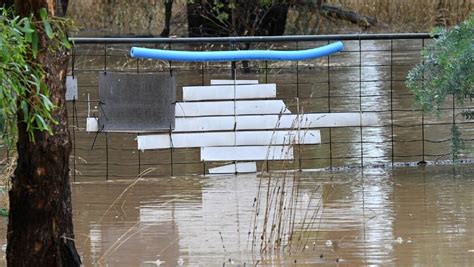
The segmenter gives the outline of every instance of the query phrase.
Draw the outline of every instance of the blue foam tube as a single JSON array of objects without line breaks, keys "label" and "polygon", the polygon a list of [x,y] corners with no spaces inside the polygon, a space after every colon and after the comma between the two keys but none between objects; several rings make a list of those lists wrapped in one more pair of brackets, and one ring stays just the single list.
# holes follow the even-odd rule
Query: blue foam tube
[{"label": "blue foam tube", "polygon": [[154,59],[171,61],[192,62],[227,61],[256,60],[283,61],[307,60],[326,56],[341,51],[343,48],[343,42],[336,42],[331,44],[317,48],[302,50],[276,51],[277,50],[247,50],[225,51],[206,51],[202,52],[192,51],[185,51],[167,50],[132,47],[130,53],[131,57],[136,58]]}]

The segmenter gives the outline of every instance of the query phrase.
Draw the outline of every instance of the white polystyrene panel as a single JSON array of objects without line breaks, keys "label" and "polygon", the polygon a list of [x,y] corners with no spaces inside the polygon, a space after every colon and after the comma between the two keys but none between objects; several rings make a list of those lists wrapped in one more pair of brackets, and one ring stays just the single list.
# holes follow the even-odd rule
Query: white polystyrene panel
[{"label": "white polystyrene panel", "polygon": [[70,101],[77,100],[78,96],[78,89],[77,80],[75,77],[71,76],[67,75],[69,76],[66,76],[66,93],[65,95],[66,101]]},{"label": "white polystyrene panel", "polygon": [[175,106],[175,117],[191,117],[196,116],[219,115],[234,115],[234,102],[230,101],[226,101],[224,102],[193,102],[189,103],[183,102],[177,102]]},{"label": "white polystyrene panel", "polygon": [[255,114],[289,114],[291,113],[287,108],[285,104],[282,100],[257,100],[253,101],[236,101],[236,115]]},{"label": "white polystyrene panel", "polygon": [[209,173],[212,174],[220,174],[241,173],[253,173],[257,171],[256,162],[237,162],[239,163],[221,166],[213,168],[209,168]]},{"label": "white polystyrene panel", "polygon": [[[289,114],[280,115],[260,115],[238,116],[200,117],[176,118],[174,133],[181,132],[195,132],[218,131],[249,130],[262,130],[285,129],[297,129],[297,115]],[[339,127],[360,126],[360,113],[327,113],[323,114],[306,114],[298,116],[301,122],[299,128],[304,129],[331,127]],[[376,113],[362,113],[362,126],[375,126],[378,122],[378,118]],[[96,118],[90,118],[92,123],[97,123]],[[340,120],[341,116],[346,118]],[[97,125],[92,128],[97,129]],[[237,125],[234,124],[237,119]]]},{"label": "white polystyrene panel", "polygon": [[194,117],[180,118],[176,118],[175,123],[175,128],[172,132],[191,132],[212,131],[229,130],[233,130],[235,125],[235,116],[223,116],[221,117]]},{"label": "white polystyrene panel", "polygon": [[269,145],[309,144],[319,144],[321,141],[319,130],[303,130],[299,133],[296,131],[261,131],[239,132],[218,132],[196,133],[172,133],[171,136],[168,134],[143,135],[137,136],[138,150],[175,148],[199,147],[220,146],[226,146]]},{"label": "white polystyrene panel", "polygon": [[319,130],[303,130],[298,132],[296,129],[295,131],[260,131],[240,132],[236,132],[236,144],[244,146],[245,145],[278,145],[301,144],[317,144],[321,143],[321,139]]},{"label": "white polystyrene panel", "polygon": [[189,86],[183,87],[183,100],[186,101],[209,100],[240,99],[272,98],[276,98],[276,84],[258,84],[254,85],[227,85],[205,86]]},{"label": "white polystyrene panel", "polygon": [[89,132],[98,132],[99,127],[98,126],[98,120],[97,118],[89,117],[91,118],[87,118],[86,125],[86,131]]},{"label": "white polystyrene panel", "polygon": [[253,160],[286,160],[293,159],[293,148],[290,146],[242,146],[238,147],[205,147],[201,148],[201,161],[229,161],[236,160],[240,161]]},{"label": "white polystyrene panel", "polygon": [[257,80],[211,80],[210,83],[212,85],[216,85],[241,84],[257,84],[260,82]]},{"label": "white polystyrene panel", "polygon": [[193,117],[202,116],[225,115],[263,114],[271,114],[290,113],[282,100],[250,100],[246,101],[226,101],[204,102],[177,102],[176,104],[175,111],[176,117]]},{"label": "white polystyrene panel", "polygon": [[274,115],[239,116],[235,118],[237,123],[236,129],[240,130],[251,129],[268,129],[281,128],[285,129],[294,128],[308,128],[331,127],[371,126],[375,125],[377,121],[377,115],[374,113],[362,113],[357,112],[353,113],[328,113],[308,114],[296,115],[292,114]]},{"label": "white polystyrene panel", "polygon": [[[376,113],[357,113],[332,113],[304,114],[299,116],[292,114],[272,115],[258,115],[240,116],[202,117],[176,118],[174,132],[218,131],[224,130],[252,130],[259,129],[263,130],[282,129],[287,129],[298,128],[298,121],[301,122],[299,127],[303,129],[327,127],[339,127],[360,126],[360,118],[362,115],[362,126],[373,126],[377,124],[378,118]],[[237,125],[234,124],[237,120]]]},{"label": "white polystyrene panel", "polygon": [[170,148],[171,146],[171,139],[169,134],[161,134],[159,135],[143,135],[137,136],[138,151],[139,150],[155,149],[164,148]]},{"label": "white polystyrene panel", "polygon": [[231,132],[214,132],[210,133],[180,133],[169,135],[170,134],[141,135],[137,137],[138,148],[139,150],[156,149],[161,149],[173,147],[176,148],[197,147],[208,146],[231,146],[235,144],[235,133]]}]

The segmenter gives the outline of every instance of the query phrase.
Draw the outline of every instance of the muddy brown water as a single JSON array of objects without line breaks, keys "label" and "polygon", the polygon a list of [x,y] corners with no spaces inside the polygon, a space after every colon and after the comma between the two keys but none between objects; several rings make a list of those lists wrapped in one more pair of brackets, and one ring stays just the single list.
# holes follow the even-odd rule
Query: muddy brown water
[{"label": "muddy brown water", "polygon": [[[294,248],[291,254],[284,246],[260,254],[260,237],[256,239],[257,249],[252,249],[253,233],[249,235],[256,213],[254,205],[255,198],[265,199],[265,194],[258,194],[259,190],[266,192],[268,176],[253,174],[246,175],[178,177],[140,180],[122,196],[118,198],[132,182],[128,181],[77,183],[73,184],[74,218],[77,245],[85,266],[157,266],[151,262],[162,261],[162,266],[250,266],[256,264],[270,266],[360,265],[435,266],[472,266],[474,261],[474,183],[473,166],[464,165],[455,170],[449,166],[413,167],[408,168],[352,170],[328,172],[308,172],[287,174],[292,179],[295,174],[300,178],[298,185],[298,193],[293,195],[297,201],[297,217],[319,211],[301,240],[293,243]],[[5,219],[2,225],[2,243],[5,243]]]},{"label": "muddy brown water", "polygon": [[[193,266],[219,266],[225,264],[235,266],[253,265],[257,263],[280,266],[293,264],[300,265],[333,264],[354,265],[393,265],[406,266],[419,265],[444,266],[449,265],[470,266],[474,265],[474,176],[471,167],[464,166],[454,173],[452,167],[420,167],[385,170],[381,169],[344,171],[329,173],[322,172],[302,173],[297,199],[303,202],[314,201],[310,213],[317,207],[322,207],[309,232],[314,232],[301,240],[307,248],[291,254],[278,250],[260,254],[258,249],[252,252],[252,235],[248,235],[255,215],[254,200],[258,195],[260,178],[265,182],[270,178],[250,175],[203,177],[187,177],[145,180],[139,182],[105,214],[114,200],[130,184],[121,182],[75,184],[73,188],[74,196],[74,213],[77,244],[87,266],[97,262],[110,266],[149,266],[148,261],[162,260],[164,266],[188,265]],[[304,208],[298,211],[298,216],[307,212]],[[262,186],[261,191],[266,192],[266,186]]]},{"label": "muddy brown water", "polygon": [[[104,61],[99,50],[87,48],[77,55],[76,73],[79,83],[79,100],[76,104],[79,124],[76,130],[76,182],[73,186],[74,218],[76,242],[85,266],[155,266],[162,261],[162,266],[246,266],[258,264],[271,266],[358,265],[381,265],[474,266],[474,176],[470,165],[458,166],[455,172],[451,166],[428,166],[396,168],[373,168],[392,163],[417,162],[423,158],[434,162],[451,158],[445,155],[449,148],[449,131],[453,113],[432,116],[409,110],[414,106],[403,81],[408,69],[419,60],[418,52],[402,52],[407,48],[420,48],[421,42],[403,41],[368,41],[362,43],[363,52],[359,55],[357,42],[346,42],[346,53],[331,58],[331,70],[328,74],[324,59],[300,63],[299,85],[301,104],[306,112],[337,112],[378,111],[380,121],[376,127],[361,129],[354,127],[335,129],[321,129],[323,144],[301,147],[301,168],[326,168],[331,162],[335,166],[359,165],[361,154],[369,167],[327,172],[280,173],[219,176],[188,175],[203,172],[214,164],[199,162],[199,149],[170,150],[137,152],[134,134],[109,134],[107,155],[104,135],[86,134],[83,129],[87,108],[87,94],[97,101],[97,73],[103,70]],[[296,107],[294,62],[277,65],[271,64],[268,73],[239,74],[239,78],[277,83],[278,95],[294,113]],[[148,61],[131,62],[126,56],[127,48],[110,46],[108,51],[107,70],[134,71],[152,71],[164,67]],[[219,66],[207,65],[203,72],[199,69],[178,72],[178,86],[192,85],[207,84],[211,78],[229,78],[229,69],[221,70]],[[265,215],[266,203],[277,204],[278,186],[285,189],[281,213],[272,209]],[[282,245],[275,246],[275,235],[270,237],[272,223],[280,214]],[[119,198],[139,173],[149,167],[155,168],[153,172],[135,184]],[[473,140],[472,124],[461,125],[467,139]],[[288,244],[289,222],[293,222],[294,239]],[[5,244],[6,219],[1,225],[1,241]],[[262,233],[265,217],[269,218],[266,235]],[[275,162],[269,169],[282,169],[282,162]],[[263,235],[266,242],[267,251],[260,252]],[[266,194],[268,180],[271,186],[269,202]],[[392,44],[395,48],[394,53],[386,52]],[[269,168],[258,162],[261,171]],[[394,67],[387,66],[393,56]],[[72,123],[72,105],[68,106]],[[432,125],[420,126],[421,120]],[[93,103],[91,113],[98,113]],[[360,63],[364,65],[360,70],[355,66]],[[106,171],[110,180],[105,182]]]}]

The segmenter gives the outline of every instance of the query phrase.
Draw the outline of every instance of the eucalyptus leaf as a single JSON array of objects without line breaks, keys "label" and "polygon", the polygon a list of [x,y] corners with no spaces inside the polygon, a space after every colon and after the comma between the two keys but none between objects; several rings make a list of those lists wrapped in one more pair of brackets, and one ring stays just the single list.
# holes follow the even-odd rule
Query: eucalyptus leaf
[{"label": "eucalyptus leaf", "polygon": [[32,39],[31,44],[32,54],[34,58],[36,58],[38,53],[39,37],[37,32],[35,31],[32,35]]},{"label": "eucalyptus leaf", "polygon": [[28,121],[29,119],[29,111],[28,102],[26,100],[22,100],[20,106],[21,104],[21,107],[23,114],[24,121]]},{"label": "eucalyptus leaf", "polygon": [[8,135],[2,135],[9,139],[4,139],[11,149],[15,143],[14,139],[17,135],[17,115],[21,114],[26,127],[27,133],[31,141],[35,142],[35,132],[40,131],[46,131],[52,135],[52,125],[59,123],[52,116],[55,106],[49,98],[49,91],[45,79],[45,71],[42,66],[35,61],[40,49],[40,36],[42,30],[51,39],[56,39],[48,43],[47,49],[54,51],[60,49],[66,49],[70,46],[65,33],[70,24],[69,20],[58,18],[48,18],[47,10],[43,9],[39,11],[40,21],[36,20],[34,16],[25,17],[13,16],[10,11],[0,7],[0,115],[0,129],[8,129]]},{"label": "eucalyptus leaf", "polygon": [[54,37],[53,31],[51,27],[51,23],[50,25],[49,21],[45,20],[43,21],[44,29],[46,34],[49,39],[53,39]]},{"label": "eucalyptus leaf", "polygon": [[40,15],[40,17],[42,21],[46,21],[48,18],[48,13],[46,9],[47,8],[41,8],[39,13]]}]

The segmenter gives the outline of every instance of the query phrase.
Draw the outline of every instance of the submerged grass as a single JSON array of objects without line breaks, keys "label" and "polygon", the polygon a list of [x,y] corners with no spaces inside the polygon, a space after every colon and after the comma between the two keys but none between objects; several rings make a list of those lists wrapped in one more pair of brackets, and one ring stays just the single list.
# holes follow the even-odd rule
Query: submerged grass
[{"label": "submerged grass", "polygon": [[[254,210],[253,219],[249,233],[253,253],[258,252],[264,257],[268,254],[277,251],[292,254],[297,254],[309,248],[308,244],[315,244],[315,241],[322,216],[323,203],[321,186],[317,186],[311,189],[305,189],[301,181],[299,171],[288,171],[279,172],[272,172],[261,175],[257,196],[254,201]],[[293,164],[289,163],[288,167]]]},{"label": "submerged grass", "polygon": [[[94,263],[100,266],[104,264],[105,259],[112,254],[119,248],[124,244],[131,238],[142,231],[151,226],[140,226],[140,221],[138,221],[118,238]],[[101,224],[112,208],[117,205],[132,188],[145,176],[151,173],[157,169],[155,168],[148,168],[140,173],[123,191],[119,194],[109,206],[104,213],[97,222],[97,224]],[[84,240],[83,244],[87,243],[90,239],[90,235]],[[163,206],[175,200],[173,199],[164,203]]]},{"label": "submerged grass", "polygon": [[[269,254],[279,251],[291,254],[297,254],[309,248],[308,244],[316,238],[322,216],[323,198],[322,190],[320,185],[305,191],[300,178],[299,160],[283,161],[280,172],[268,172],[260,176],[257,195],[254,199],[254,212],[249,233],[249,240],[253,254],[258,251],[264,259]],[[285,151],[287,159],[289,151],[298,149],[306,135],[310,125],[299,116],[302,112],[297,115],[290,128],[298,133],[288,137],[285,143],[290,148]],[[278,120],[273,132],[273,137],[280,125]],[[268,164],[269,156],[267,153],[267,159],[263,164]]]}]

